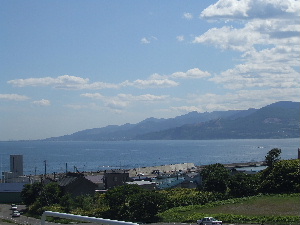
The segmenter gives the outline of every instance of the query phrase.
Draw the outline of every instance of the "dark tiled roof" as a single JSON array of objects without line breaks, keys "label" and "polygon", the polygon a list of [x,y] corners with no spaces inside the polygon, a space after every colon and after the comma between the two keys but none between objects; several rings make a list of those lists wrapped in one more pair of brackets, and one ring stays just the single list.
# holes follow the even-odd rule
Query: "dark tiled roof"
[{"label": "dark tiled roof", "polygon": [[103,175],[97,175],[95,176],[85,176],[86,179],[92,182],[97,184],[98,183],[103,183],[104,177]]},{"label": "dark tiled roof", "polygon": [[66,186],[73,182],[77,179],[79,178],[76,177],[66,177],[64,178],[57,183],[61,186]]}]

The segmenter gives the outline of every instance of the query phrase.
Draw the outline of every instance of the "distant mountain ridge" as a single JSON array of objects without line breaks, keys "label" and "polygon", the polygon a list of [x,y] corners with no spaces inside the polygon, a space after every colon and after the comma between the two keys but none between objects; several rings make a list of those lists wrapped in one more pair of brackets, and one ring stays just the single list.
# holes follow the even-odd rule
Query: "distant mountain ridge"
[{"label": "distant mountain ridge", "polygon": [[174,118],[166,119],[148,118],[136,124],[112,125],[100,128],[89,129],[77,132],[70,135],[49,138],[44,140],[51,141],[108,141],[131,140],[190,140],[213,139],[263,138],[295,138],[300,136],[299,120],[300,110],[300,102],[294,102],[282,101],[264,107],[260,109],[237,110],[206,112],[205,113],[191,112]]}]

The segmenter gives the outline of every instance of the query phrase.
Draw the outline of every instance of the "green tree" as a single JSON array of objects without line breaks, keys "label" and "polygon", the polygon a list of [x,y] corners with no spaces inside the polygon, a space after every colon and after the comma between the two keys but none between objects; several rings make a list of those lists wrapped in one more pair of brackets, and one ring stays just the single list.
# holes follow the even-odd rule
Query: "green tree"
[{"label": "green tree", "polygon": [[107,217],[113,219],[124,219],[122,220],[128,219],[128,213],[127,208],[128,204],[129,196],[139,193],[146,190],[141,188],[137,185],[122,185],[109,190],[105,193],[105,195],[104,199],[109,208],[107,212]]},{"label": "green tree", "polygon": [[252,175],[243,173],[238,173],[230,177],[228,185],[229,189],[229,195],[232,197],[243,197],[250,196],[254,195],[258,193],[258,180],[256,175]]},{"label": "green tree", "polygon": [[260,187],[260,191],[264,193],[291,193],[300,192],[300,160],[282,160],[275,163],[273,167],[269,167],[261,172],[259,175],[260,183],[261,183]]},{"label": "green tree", "polygon": [[23,201],[29,209],[29,212],[34,215],[40,215],[42,214],[44,210],[43,209],[44,207],[59,203],[62,196],[62,191],[60,187],[56,182],[53,182],[46,185],[44,185],[41,183],[35,183],[30,185],[26,185],[23,190],[22,189],[21,196]]},{"label": "green tree", "polygon": [[281,149],[275,148],[273,148],[273,149],[269,151],[265,157],[265,161],[267,165],[267,166],[272,167],[276,162],[280,160]]},{"label": "green tree", "polygon": [[201,172],[200,174],[202,175],[203,180],[203,184],[202,186],[205,191],[209,191],[222,193],[226,193],[229,177],[229,172],[222,164],[216,163],[218,164],[213,164],[205,167]]},{"label": "green tree", "polygon": [[21,196],[22,200],[26,206],[28,206],[34,203],[40,195],[41,193],[42,188],[42,184],[39,182],[31,184],[26,184],[21,193]]},{"label": "green tree", "polygon": [[38,199],[43,206],[49,206],[53,204],[56,204],[60,202],[60,198],[63,196],[61,188],[56,182],[51,182],[50,184],[44,185],[41,191],[41,193]]},{"label": "green tree", "polygon": [[129,196],[128,202],[128,206],[127,211],[128,209],[129,220],[139,222],[156,222],[158,218],[155,216],[160,212],[161,212],[165,209],[166,197],[161,193],[154,191],[143,191],[145,192],[140,192],[136,194]]}]

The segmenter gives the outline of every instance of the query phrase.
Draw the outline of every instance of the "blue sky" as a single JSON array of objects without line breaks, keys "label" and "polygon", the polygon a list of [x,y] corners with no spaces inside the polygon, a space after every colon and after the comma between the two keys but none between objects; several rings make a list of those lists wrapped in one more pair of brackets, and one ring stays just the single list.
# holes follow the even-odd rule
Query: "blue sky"
[{"label": "blue sky", "polygon": [[299,22],[300,4],[298,0],[222,0],[216,1],[206,0],[184,1],[180,0],[168,1],[101,0],[73,1],[64,0],[42,1],[37,0],[21,1],[0,1],[0,58],[1,62],[0,91],[0,140],[37,139],[70,134],[83,129],[138,122],[149,117],[169,118],[195,111],[201,112],[223,110],[257,108],[282,100],[299,101],[300,89],[299,62],[300,44],[300,26]]}]

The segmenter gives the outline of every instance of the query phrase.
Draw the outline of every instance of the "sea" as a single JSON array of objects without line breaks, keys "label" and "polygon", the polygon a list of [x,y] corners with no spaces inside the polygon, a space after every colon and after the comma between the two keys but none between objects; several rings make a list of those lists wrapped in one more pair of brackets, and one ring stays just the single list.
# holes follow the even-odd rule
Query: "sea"
[{"label": "sea", "polygon": [[142,140],[122,141],[75,141],[57,142],[53,141],[49,142],[45,141],[4,141],[0,142],[0,172],[10,171],[10,155],[23,155],[23,159],[24,175],[35,175],[47,173],[63,173],[67,171],[99,171],[111,169],[126,169],[182,163],[193,163],[198,166],[219,163],[225,164],[232,163],[257,162],[264,160],[267,153],[274,148],[281,148],[281,159],[296,159],[298,156],[298,149],[300,146],[300,138],[294,139],[242,139],[220,140],[172,140],[146,141]]}]

